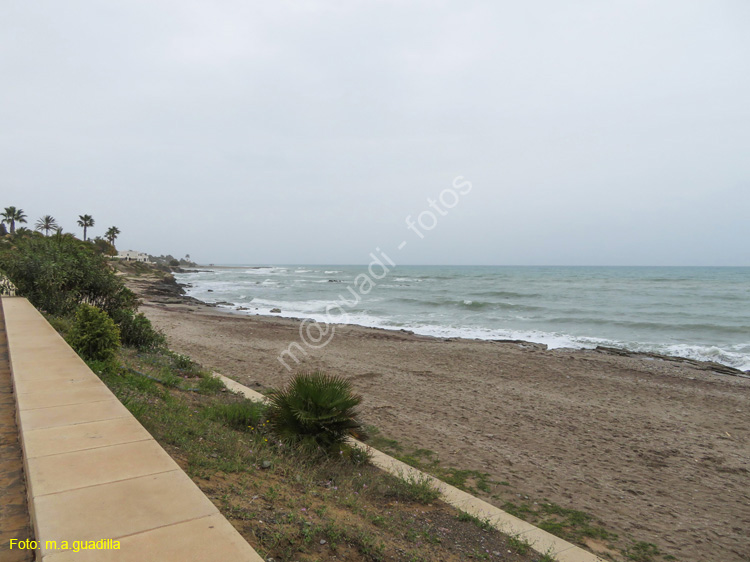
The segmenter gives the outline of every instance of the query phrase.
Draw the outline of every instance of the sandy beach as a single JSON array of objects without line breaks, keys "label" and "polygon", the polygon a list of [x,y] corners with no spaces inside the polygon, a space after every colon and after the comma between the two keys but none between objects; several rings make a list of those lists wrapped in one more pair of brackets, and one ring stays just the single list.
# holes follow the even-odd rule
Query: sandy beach
[{"label": "sandy beach", "polygon": [[[487,500],[501,506],[504,501],[548,501],[590,513],[608,528],[635,541],[654,543],[664,553],[686,561],[750,561],[750,379],[712,372],[710,366],[588,350],[548,350],[538,344],[435,338],[354,326],[337,326],[335,336],[324,349],[310,350],[294,370],[318,370],[347,377],[363,397],[362,418],[402,444],[434,450],[445,465],[488,472],[495,480],[508,482],[507,493]],[[192,302],[186,304],[145,289],[148,283],[131,284],[144,298],[143,312],[166,334],[171,347],[220,372],[256,388],[283,385],[291,373],[277,360],[280,352],[299,339],[299,321],[269,316],[241,316]],[[590,548],[601,551],[603,544],[591,542]]]}]

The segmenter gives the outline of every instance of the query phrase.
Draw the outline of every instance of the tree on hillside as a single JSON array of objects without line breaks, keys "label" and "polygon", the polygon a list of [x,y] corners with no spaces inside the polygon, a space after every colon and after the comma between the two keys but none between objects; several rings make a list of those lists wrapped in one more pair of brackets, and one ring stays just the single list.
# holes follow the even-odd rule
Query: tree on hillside
[{"label": "tree on hillside", "polygon": [[4,236],[8,234],[8,232],[5,226],[4,222],[0,222],[0,236]]},{"label": "tree on hillside", "polygon": [[16,229],[15,235],[17,238],[22,237],[26,237],[31,236],[35,234],[32,230],[26,227],[20,227]]},{"label": "tree on hillside", "polygon": [[2,222],[9,224],[10,228],[10,233],[11,235],[15,234],[15,227],[16,223],[26,223],[26,216],[22,209],[17,209],[13,206],[5,208],[3,213],[0,216],[2,216]]},{"label": "tree on hillside", "polygon": [[121,232],[117,227],[113,226],[106,231],[105,235],[105,239],[113,246],[115,245],[115,241],[118,236]]},{"label": "tree on hillside", "polygon": [[87,239],[87,228],[94,226],[95,222],[91,215],[86,214],[79,216],[79,220],[77,222],[78,226],[83,227],[83,240],[86,241]]},{"label": "tree on hillside", "polygon": [[88,241],[94,244],[93,245],[96,252],[108,256],[114,256],[118,254],[114,246],[108,241],[100,237],[97,237],[92,240]]},{"label": "tree on hillside", "polygon": [[35,226],[35,230],[45,232],[45,236],[49,236],[49,232],[56,230],[58,226],[55,219],[50,215],[45,215],[36,222]]}]

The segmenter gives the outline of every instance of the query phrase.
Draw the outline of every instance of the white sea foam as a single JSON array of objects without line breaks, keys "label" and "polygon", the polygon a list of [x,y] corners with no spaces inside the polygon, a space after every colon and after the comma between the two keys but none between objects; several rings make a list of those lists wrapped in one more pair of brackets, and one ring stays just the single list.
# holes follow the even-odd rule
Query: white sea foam
[{"label": "white sea foam", "polygon": [[281,267],[253,267],[255,268],[244,270],[243,272],[244,274],[253,275],[279,275],[287,273],[288,269]]},{"label": "white sea foam", "polygon": [[746,318],[750,317],[750,268],[655,268],[653,272],[648,268],[424,268],[398,266],[398,276],[392,274],[374,284],[371,292],[365,294],[353,283],[329,283],[329,279],[348,280],[367,270],[364,266],[328,268],[270,266],[259,269],[231,269],[175,275],[180,282],[192,284],[186,290],[193,297],[212,302],[227,301],[267,314],[271,308],[281,308],[281,316],[310,317],[326,322],[326,307],[341,299],[353,300],[352,288],[360,298],[355,310],[342,305],[347,315],[337,321],[389,329],[408,329],[423,335],[488,339],[514,339],[546,344],[550,348],[590,348],[600,345],[714,361],[742,369],[750,369],[750,339],[747,335]]}]

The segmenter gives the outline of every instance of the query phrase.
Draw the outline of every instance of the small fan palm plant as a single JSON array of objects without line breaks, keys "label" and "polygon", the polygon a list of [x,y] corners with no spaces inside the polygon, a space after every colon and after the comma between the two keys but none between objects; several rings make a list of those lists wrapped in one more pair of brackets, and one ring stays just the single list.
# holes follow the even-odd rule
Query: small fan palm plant
[{"label": "small fan palm plant", "polygon": [[283,442],[291,446],[296,446],[311,452],[318,451],[326,453],[337,452],[347,436],[364,437],[362,426],[357,417],[356,407],[361,403],[362,397],[354,393],[350,382],[343,378],[316,372],[295,375],[284,389],[270,392],[269,425]]}]

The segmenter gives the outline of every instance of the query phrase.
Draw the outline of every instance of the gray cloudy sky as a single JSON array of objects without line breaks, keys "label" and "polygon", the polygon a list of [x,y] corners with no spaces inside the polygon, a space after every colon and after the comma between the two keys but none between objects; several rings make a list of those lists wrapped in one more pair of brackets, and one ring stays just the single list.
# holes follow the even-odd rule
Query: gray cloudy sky
[{"label": "gray cloudy sky", "polygon": [[[114,224],[122,230],[118,248],[191,256],[206,263],[365,263],[376,245],[403,264],[513,264],[750,265],[750,4],[747,0],[577,1],[264,1],[3,1],[0,10],[0,206],[23,207],[32,223],[43,214],[53,214],[67,231],[77,231],[76,216],[88,212],[96,219],[95,236]],[[406,229],[405,218],[418,216],[460,174],[474,185],[422,240]]]}]

